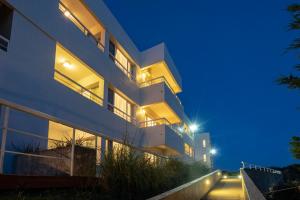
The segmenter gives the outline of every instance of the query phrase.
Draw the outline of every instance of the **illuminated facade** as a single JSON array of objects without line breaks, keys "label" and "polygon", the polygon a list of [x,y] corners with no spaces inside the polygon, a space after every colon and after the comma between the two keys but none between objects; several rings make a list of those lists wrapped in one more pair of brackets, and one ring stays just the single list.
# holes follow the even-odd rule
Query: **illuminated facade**
[{"label": "illuminated facade", "polygon": [[[53,146],[58,144],[52,141],[69,142],[68,138],[73,138],[77,142],[89,147],[94,146],[107,150],[127,141],[131,146],[144,150],[147,157],[156,160],[153,156],[176,157],[186,160],[194,160],[196,152],[200,150],[195,148],[193,134],[189,128],[189,120],[184,113],[184,107],[177,96],[182,90],[181,78],[166,47],[163,43],[141,52],[137,48],[105,5],[102,0],[66,0],[32,1],[1,0],[0,9],[0,99],[18,104],[83,128],[73,129],[58,122],[44,120],[40,123],[37,119],[19,117],[17,113],[11,113],[10,120],[21,130],[36,133],[49,139],[45,144],[41,143],[40,148],[48,147],[47,153]],[[102,153],[97,151],[97,161],[102,159],[98,156]],[[22,123],[14,122],[22,119]]]}]

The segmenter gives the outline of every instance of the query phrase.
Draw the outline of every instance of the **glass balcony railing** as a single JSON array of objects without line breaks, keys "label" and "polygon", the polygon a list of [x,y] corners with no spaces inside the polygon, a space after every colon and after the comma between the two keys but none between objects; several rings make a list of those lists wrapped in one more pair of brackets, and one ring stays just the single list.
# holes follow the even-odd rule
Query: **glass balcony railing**
[{"label": "glass balcony railing", "polygon": [[162,83],[164,82],[168,87],[174,95],[178,101],[181,106],[182,104],[179,98],[174,91],[168,82],[164,77],[159,77],[157,78],[153,78],[155,79],[148,80],[144,82],[140,83],[140,86],[141,88],[150,86],[155,84]]},{"label": "glass balcony railing", "polygon": [[88,29],[78,18],[73,15],[71,11],[61,2],[59,4],[59,9],[64,15],[67,18],[75,24],[78,28],[79,29],[83,32],[85,36],[89,37],[96,43],[97,47],[103,51],[104,51],[104,46],[101,42],[99,38],[98,40]]},{"label": "glass balcony railing", "polygon": [[158,118],[160,119],[155,119],[142,122],[140,122],[140,128],[155,127],[153,126],[165,125],[172,129],[175,132],[181,137],[183,136],[181,132],[178,130],[178,126],[175,124],[171,124],[167,119],[163,118]]},{"label": "glass balcony railing", "polygon": [[129,114],[123,111],[112,104],[110,103],[107,104],[107,109],[120,117],[131,123],[135,125],[137,124],[135,118]]},{"label": "glass balcony railing", "polygon": [[90,90],[81,85],[69,77],[65,75],[57,70],[55,70],[55,74],[54,75],[55,79],[68,87],[78,93],[96,103],[100,105],[103,105],[103,98],[102,98]]}]

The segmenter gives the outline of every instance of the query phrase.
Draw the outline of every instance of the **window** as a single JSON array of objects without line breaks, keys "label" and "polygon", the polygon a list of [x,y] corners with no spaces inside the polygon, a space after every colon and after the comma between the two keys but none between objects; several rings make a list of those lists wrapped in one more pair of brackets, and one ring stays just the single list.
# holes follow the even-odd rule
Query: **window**
[{"label": "window", "polygon": [[130,78],[133,80],[135,80],[135,65],[131,62],[130,61],[119,48],[118,49],[113,41],[110,41],[109,44],[109,53],[110,57],[121,70],[124,73]]},{"label": "window", "polygon": [[57,44],[56,51],[55,68],[54,79],[69,88],[80,94],[90,100],[100,105],[103,105],[104,87],[104,82],[103,78],[69,52],[58,45]]},{"label": "window", "polygon": [[133,121],[132,120],[132,115],[133,105],[123,97],[109,88],[108,91],[108,110],[112,111],[113,112],[117,115],[126,120],[129,122]]},{"label": "window", "polygon": [[193,148],[189,145],[185,143],[184,146],[185,154],[191,157],[193,157]]},{"label": "window", "polygon": [[203,161],[206,162],[207,162],[207,155],[205,154],[203,154]]},{"label": "window", "polygon": [[8,50],[8,46],[11,35],[12,22],[13,16],[13,10],[8,7],[4,4],[0,2],[0,49],[4,51],[6,51]]},{"label": "window", "polygon": [[146,153],[145,151],[144,156],[146,160],[147,160],[152,164],[156,164],[156,163],[158,159],[158,157],[150,153]]},{"label": "window", "polygon": [[206,141],[205,138],[202,142],[203,148],[206,148]]}]

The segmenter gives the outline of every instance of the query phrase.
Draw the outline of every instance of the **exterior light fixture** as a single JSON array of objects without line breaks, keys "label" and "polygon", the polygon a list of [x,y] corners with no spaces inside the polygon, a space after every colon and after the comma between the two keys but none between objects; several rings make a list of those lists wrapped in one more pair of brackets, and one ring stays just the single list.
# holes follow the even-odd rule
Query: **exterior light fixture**
[{"label": "exterior light fixture", "polygon": [[71,15],[72,14],[68,11],[66,10],[65,9],[64,14],[66,17],[70,17]]},{"label": "exterior light fixture", "polygon": [[180,133],[183,133],[184,132],[184,128],[179,126],[178,128],[177,128]]},{"label": "exterior light fixture", "polygon": [[221,176],[221,172],[216,173],[219,175],[217,176]]},{"label": "exterior light fixture", "polygon": [[237,177],[240,179],[242,179],[242,176],[240,175]]},{"label": "exterior light fixture", "polygon": [[229,176],[225,175],[224,174],[223,179],[227,179],[228,177]]},{"label": "exterior light fixture", "polygon": [[217,150],[213,148],[210,150],[210,154],[212,155],[216,155],[217,154]]},{"label": "exterior light fixture", "polygon": [[205,182],[206,185],[209,185],[210,184],[210,180],[207,179]]},{"label": "exterior light fixture", "polygon": [[63,62],[62,64],[65,68],[72,69],[75,67],[69,62],[67,61]]},{"label": "exterior light fixture", "polygon": [[191,123],[189,127],[190,129],[193,133],[197,131],[199,127],[199,125],[195,123],[192,124]]}]

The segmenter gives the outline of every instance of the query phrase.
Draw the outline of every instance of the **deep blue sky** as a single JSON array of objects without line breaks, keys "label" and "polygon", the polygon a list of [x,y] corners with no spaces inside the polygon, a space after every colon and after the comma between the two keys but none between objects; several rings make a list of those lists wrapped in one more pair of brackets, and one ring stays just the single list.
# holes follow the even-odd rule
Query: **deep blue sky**
[{"label": "deep blue sky", "polygon": [[183,84],[183,92],[180,96],[184,104],[187,114],[193,119],[203,123],[205,130],[211,132],[213,141],[219,152],[215,162],[217,167],[224,169],[238,169],[242,160],[266,166],[281,166],[297,162],[290,156],[288,143],[291,136],[300,134],[300,93],[276,84],[275,80],[279,76],[292,71],[292,66],[297,63],[296,57],[293,53],[284,55],[283,51],[296,35],[287,31],[287,25],[291,17],[285,10],[287,5],[296,1],[286,0],[220,0],[216,1],[208,0],[106,0],[105,2],[140,50],[146,49],[163,41],[167,44],[169,50],[182,76]]}]

